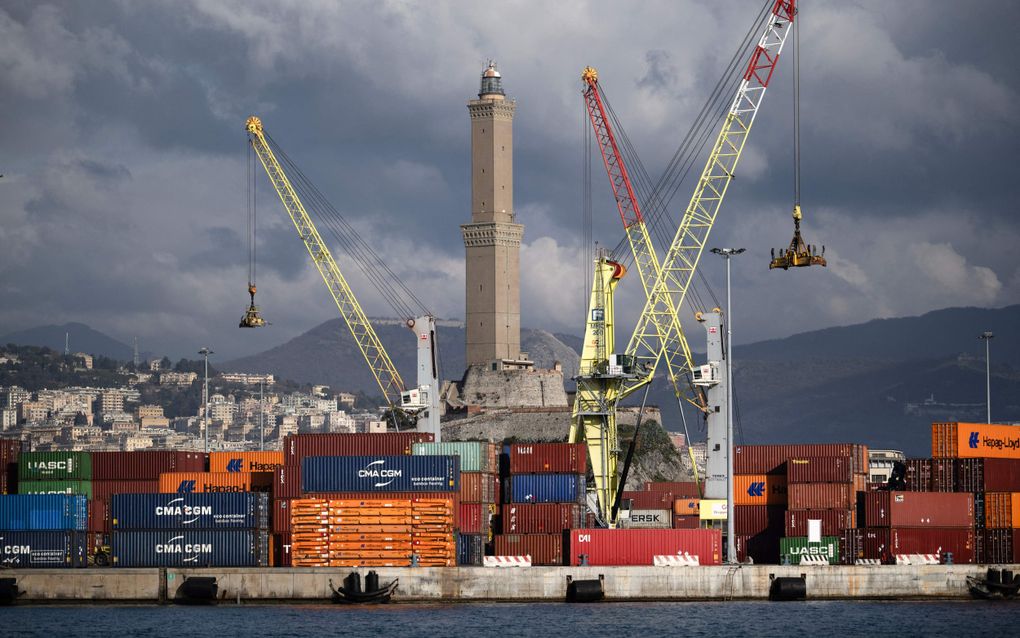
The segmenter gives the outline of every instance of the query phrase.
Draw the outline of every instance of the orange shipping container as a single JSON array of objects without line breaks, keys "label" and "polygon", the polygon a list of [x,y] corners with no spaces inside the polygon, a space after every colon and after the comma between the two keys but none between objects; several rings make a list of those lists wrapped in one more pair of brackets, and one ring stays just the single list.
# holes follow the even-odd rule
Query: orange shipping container
[{"label": "orange shipping container", "polygon": [[1020,528],[1020,492],[1004,492],[998,493],[990,492],[985,494],[985,527],[989,529],[999,529]]},{"label": "orange shipping container", "polygon": [[159,482],[159,493],[195,493],[218,492],[247,492],[251,490],[251,473],[165,473],[160,475]]},{"label": "orange shipping container", "polygon": [[259,472],[271,472],[283,466],[283,451],[253,451],[251,452],[212,452],[209,456],[209,471],[214,473]]},{"label": "orange shipping container", "polygon": [[932,458],[997,458],[1020,459],[1020,427],[997,425],[952,422],[952,423],[932,423]]},{"label": "orange shipping container", "polygon": [[785,505],[787,501],[787,480],[785,475],[735,475],[734,480],[734,505]]},{"label": "orange shipping container", "polygon": [[700,513],[700,499],[696,498],[677,498],[674,502],[673,510],[675,515],[680,516],[693,516],[698,517]]}]

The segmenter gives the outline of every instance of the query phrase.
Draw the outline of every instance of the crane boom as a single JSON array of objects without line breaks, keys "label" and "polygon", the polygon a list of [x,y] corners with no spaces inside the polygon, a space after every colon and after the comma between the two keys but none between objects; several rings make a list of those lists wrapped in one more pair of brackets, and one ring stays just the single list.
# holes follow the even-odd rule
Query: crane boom
[{"label": "crane boom", "polygon": [[267,141],[260,118],[252,116],[245,122],[250,144],[258,156],[271,182],[293,223],[312,260],[330,292],[333,299],[355,340],[387,402],[400,406],[404,384],[396,368],[322,238]]}]

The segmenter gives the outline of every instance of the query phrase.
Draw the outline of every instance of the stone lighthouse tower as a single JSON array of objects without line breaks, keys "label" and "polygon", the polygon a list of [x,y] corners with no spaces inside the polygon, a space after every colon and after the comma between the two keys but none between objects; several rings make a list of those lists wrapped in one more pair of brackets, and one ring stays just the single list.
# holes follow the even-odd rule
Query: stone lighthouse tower
[{"label": "stone lighthouse tower", "polygon": [[520,292],[519,255],[524,226],[516,223],[513,208],[513,144],[512,133],[515,102],[506,99],[500,73],[491,61],[482,74],[478,99],[468,101],[471,124],[471,223],[461,225],[466,254],[466,361],[468,365],[487,365],[495,361],[516,361],[522,358],[520,348]]}]

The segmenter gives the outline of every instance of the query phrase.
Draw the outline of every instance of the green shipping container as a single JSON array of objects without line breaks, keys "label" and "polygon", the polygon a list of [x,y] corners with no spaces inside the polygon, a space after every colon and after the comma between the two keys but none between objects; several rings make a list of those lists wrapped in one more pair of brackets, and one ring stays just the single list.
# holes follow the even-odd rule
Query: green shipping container
[{"label": "green shipping container", "polygon": [[828,564],[839,564],[839,539],[835,537],[822,537],[821,543],[809,543],[807,537],[785,537],[780,540],[780,558],[787,558],[790,565],[799,565],[803,556],[823,557],[828,560]]},{"label": "green shipping container", "polygon": [[92,476],[91,454],[87,452],[34,452],[22,453],[18,459],[18,481],[45,480],[81,480],[90,481]]},{"label": "green shipping container", "polygon": [[498,457],[495,453],[494,444],[486,442],[466,441],[468,442],[412,443],[412,455],[421,456],[460,456],[460,472],[475,472],[496,473],[498,469]]},{"label": "green shipping container", "polygon": [[18,490],[19,494],[70,494],[85,495],[90,501],[93,497],[93,490],[92,481],[24,481],[19,483]]}]

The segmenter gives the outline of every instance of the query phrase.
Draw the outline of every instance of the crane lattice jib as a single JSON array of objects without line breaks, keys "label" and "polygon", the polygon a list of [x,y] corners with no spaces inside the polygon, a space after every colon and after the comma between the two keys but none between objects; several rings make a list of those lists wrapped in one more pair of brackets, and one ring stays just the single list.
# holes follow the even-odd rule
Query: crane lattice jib
[{"label": "crane lattice jib", "polygon": [[[673,309],[682,305],[708,237],[733,176],[750,130],[774,71],[796,13],[796,0],[776,0],[763,26],[763,33],[759,39],[717,139],[661,267],[661,271],[647,300],[627,349],[653,375],[661,353],[666,359],[669,370],[681,370],[691,358],[686,346],[669,328]],[[624,396],[643,384],[639,380],[620,391]]]},{"label": "crane lattice jib", "polygon": [[[624,162],[608,119],[595,69],[587,67],[581,77],[586,85],[584,96],[588,114],[597,140],[618,209],[644,290],[646,300],[653,293],[655,280],[660,276],[660,264],[637,200]],[[664,294],[660,303],[669,310],[663,318],[667,323],[660,329],[672,332],[687,358],[684,362],[687,370],[692,366],[690,351],[680,325],[678,315],[670,297]],[[671,367],[668,372],[677,397],[685,396],[681,389],[685,379],[682,369],[675,369]],[[637,382],[628,385],[628,394],[644,384]],[[651,381],[651,374],[643,378],[644,382]]]},{"label": "crane lattice jib", "polygon": [[399,405],[404,385],[398,372],[330,252],[268,143],[259,118],[251,116],[246,123],[250,143],[257,154],[272,184],[279,196],[310,256],[323,279],[372,372],[387,402],[393,405]]}]

